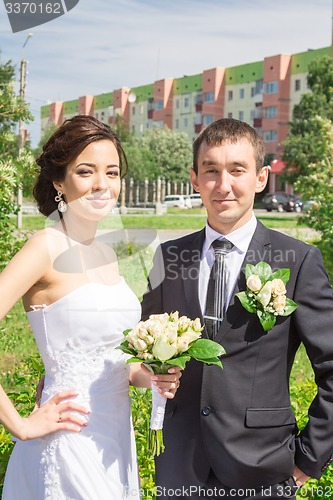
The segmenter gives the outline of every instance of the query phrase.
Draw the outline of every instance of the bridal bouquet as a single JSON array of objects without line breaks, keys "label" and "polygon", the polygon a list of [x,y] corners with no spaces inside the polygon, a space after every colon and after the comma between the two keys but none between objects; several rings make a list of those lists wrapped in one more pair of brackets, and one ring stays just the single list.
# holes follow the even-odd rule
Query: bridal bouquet
[{"label": "bridal bouquet", "polygon": [[[150,315],[148,320],[139,322],[133,329],[124,331],[124,339],[118,348],[132,356],[126,363],[138,362],[143,363],[153,374],[166,374],[172,366],[178,366],[183,369],[188,361],[192,358],[207,364],[215,364],[223,368],[219,356],[225,354],[224,348],[219,344],[211,340],[200,338],[203,329],[198,318],[192,320],[185,316],[179,316],[178,312]],[[166,402],[166,398],[159,393],[156,386],[152,386],[152,410],[149,435],[149,447],[154,456],[164,451],[163,434],[162,429]]]},{"label": "bridal bouquet", "polygon": [[265,331],[272,329],[275,324],[277,316],[289,316],[298,306],[293,300],[286,298],[286,285],[290,277],[290,270],[287,268],[279,269],[273,273],[269,264],[265,262],[260,262],[255,266],[247,263],[245,273],[246,278],[247,290],[236,294],[244,308],[251,313],[256,313],[262,326]]}]

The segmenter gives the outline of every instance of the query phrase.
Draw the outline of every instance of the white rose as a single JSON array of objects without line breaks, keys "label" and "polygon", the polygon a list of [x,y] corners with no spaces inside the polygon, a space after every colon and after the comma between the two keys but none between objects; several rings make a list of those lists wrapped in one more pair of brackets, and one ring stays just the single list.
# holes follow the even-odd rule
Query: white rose
[{"label": "white rose", "polygon": [[175,321],[177,322],[179,318],[179,312],[177,311],[175,311],[171,313],[170,316],[170,320]]},{"label": "white rose", "polygon": [[136,350],[141,351],[143,351],[147,349],[147,345],[145,341],[141,339],[137,338],[139,339],[134,339],[133,344]]},{"label": "white rose", "polygon": [[284,283],[281,279],[273,279],[272,282],[272,292],[273,296],[276,296],[286,294],[286,289]]},{"label": "white rose", "polygon": [[268,305],[271,299],[272,282],[270,281],[268,281],[262,288],[258,294],[257,296],[261,304],[265,307]]},{"label": "white rose", "polygon": [[282,315],[284,313],[284,309],[286,304],[286,297],[283,293],[282,295],[277,295],[273,300],[273,307],[276,312],[278,315]]},{"label": "white rose", "polygon": [[193,327],[194,331],[199,332],[201,333],[202,329],[202,326],[199,318],[196,318],[192,323],[192,329]]},{"label": "white rose", "polygon": [[253,292],[259,292],[262,286],[262,283],[258,275],[253,274],[249,276],[246,283],[248,288]]},{"label": "white rose", "polygon": [[177,323],[173,322],[169,322],[167,326],[165,327],[164,332],[166,340],[167,340],[172,343],[176,341],[178,336],[177,327]]},{"label": "white rose", "polygon": [[156,341],[156,342],[152,350],[153,356],[163,362],[170,359],[171,358],[177,353],[177,348],[175,345],[171,345],[161,337],[159,337]]}]

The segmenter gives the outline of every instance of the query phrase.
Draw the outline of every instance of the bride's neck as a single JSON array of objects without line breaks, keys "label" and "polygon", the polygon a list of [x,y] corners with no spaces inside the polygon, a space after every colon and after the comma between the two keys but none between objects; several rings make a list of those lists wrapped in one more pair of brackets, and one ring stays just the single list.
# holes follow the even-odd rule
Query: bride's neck
[{"label": "bride's neck", "polygon": [[61,220],[61,226],[63,231],[69,238],[82,244],[91,244],[95,238],[97,229],[97,222],[85,219],[85,220],[79,218],[68,214],[64,214],[64,216]]}]

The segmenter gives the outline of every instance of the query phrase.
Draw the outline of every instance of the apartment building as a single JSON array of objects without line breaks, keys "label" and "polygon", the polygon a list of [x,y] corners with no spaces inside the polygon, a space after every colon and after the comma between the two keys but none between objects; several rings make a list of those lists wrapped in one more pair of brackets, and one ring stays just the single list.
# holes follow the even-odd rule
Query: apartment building
[{"label": "apartment building", "polygon": [[325,55],[330,55],[330,47],[290,55],[282,54],[266,57],[264,60],[227,68],[218,67],[204,70],[201,74],[185,75],[180,78],[158,80],[149,84],[132,88],[123,87],[104,94],[94,96],[90,95],[82,96],[75,100],[64,102],[55,102],[41,108],[41,133],[51,124],[59,125],[64,120],[77,114],[89,114],[106,123],[113,124],[119,114],[122,118],[134,135],[142,135],[147,129],[166,126],[173,130],[186,133],[192,141],[203,127],[220,117],[232,117],[245,121],[255,128],[264,140],[267,153],[271,154],[277,159],[281,159],[282,143],[287,138],[288,124],[292,117],[293,107],[298,104],[302,95],[307,92],[307,75],[310,62]]}]

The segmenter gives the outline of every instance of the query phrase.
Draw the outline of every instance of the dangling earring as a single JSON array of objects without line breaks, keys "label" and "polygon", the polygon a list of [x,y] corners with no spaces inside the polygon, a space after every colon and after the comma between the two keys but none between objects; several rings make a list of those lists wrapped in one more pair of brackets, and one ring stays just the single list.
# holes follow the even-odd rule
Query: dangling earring
[{"label": "dangling earring", "polygon": [[58,202],[58,207],[57,207],[59,212],[63,213],[67,211],[67,206],[66,202],[61,198],[63,194],[61,190],[58,191],[57,192],[57,196],[55,196],[55,201]]}]

